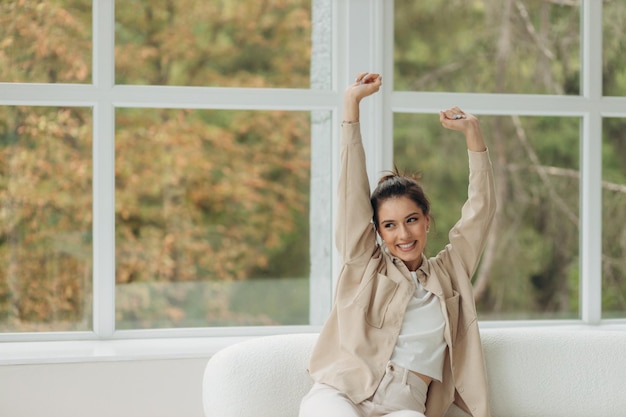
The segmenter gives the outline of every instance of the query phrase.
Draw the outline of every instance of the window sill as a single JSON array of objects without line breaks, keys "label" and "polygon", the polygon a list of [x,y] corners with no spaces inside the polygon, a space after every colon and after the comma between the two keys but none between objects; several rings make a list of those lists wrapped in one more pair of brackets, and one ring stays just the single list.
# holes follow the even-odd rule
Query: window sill
[{"label": "window sill", "polygon": [[248,339],[253,336],[241,337],[180,338],[168,339],[97,340],[91,341],[49,341],[27,342],[9,342],[0,344],[0,365],[46,364],[53,363],[97,362],[139,360],[154,360],[196,358],[210,357],[218,351],[232,344]]},{"label": "window sill", "polygon": [[[86,332],[82,333],[30,334],[20,336],[31,338],[26,340],[0,340],[0,366],[7,365],[123,361],[180,359],[193,358],[209,358],[220,350],[230,345],[256,337],[261,337],[275,334],[320,332],[321,326],[269,326],[263,327],[212,328],[200,329],[136,330],[116,332],[113,339],[97,339],[95,334]],[[43,339],[56,336],[57,340]],[[14,334],[7,337],[16,337]]]}]

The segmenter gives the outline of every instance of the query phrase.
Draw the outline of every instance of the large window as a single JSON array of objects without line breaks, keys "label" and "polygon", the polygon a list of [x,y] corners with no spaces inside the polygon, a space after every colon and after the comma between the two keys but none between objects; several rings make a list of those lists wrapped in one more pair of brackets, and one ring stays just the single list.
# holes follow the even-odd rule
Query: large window
[{"label": "large window", "polygon": [[331,301],[311,303],[311,298],[329,298],[331,283],[331,222],[326,221],[331,210],[331,125],[336,102],[333,94],[310,95],[331,89],[331,1],[251,2],[244,6],[228,1],[153,1],[29,0],[3,3],[0,33],[0,86],[1,165],[2,230],[0,242],[0,332],[7,341],[39,334],[38,339],[134,337],[142,331],[182,328],[204,330],[218,327],[304,325],[321,321]]},{"label": "large window", "polygon": [[334,192],[338,171],[339,126],[343,88],[359,70],[383,72],[383,91],[363,105],[362,124],[371,181],[395,164],[401,169],[420,172],[437,221],[427,249],[432,255],[445,244],[466,195],[467,158],[462,137],[439,126],[437,111],[455,104],[480,117],[495,167],[499,206],[494,227],[474,279],[480,321],[598,322],[626,318],[625,207],[626,201],[626,64],[623,52],[626,3],[617,1],[539,0],[422,1],[394,0],[197,1],[21,0],[0,4],[0,340],[58,340],[261,334],[321,325],[330,309],[338,263],[333,247]]},{"label": "large window", "polygon": [[[596,323],[602,318],[626,318],[626,274],[624,228],[624,160],[623,119],[608,117],[626,113],[623,47],[626,38],[623,29],[626,4],[617,2],[549,1],[545,0],[452,2],[436,0],[421,2],[394,0],[394,86],[396,101],[393,126],[395,163],[403,168],[422,171],[425,186],[431,191],[438,232],[431,248],[435,251],[447,241],[447,232],[456,220],[466,184],[466,157],[457,138],[442,130],[432,109],[435,102],[442,108],[456,104],[480,115],[496,173],[499,206],[492,233],[473,281],[479,315],[483,320],[522,319],[580,319]],[[603,96],[621,96],[607,101]]]}]

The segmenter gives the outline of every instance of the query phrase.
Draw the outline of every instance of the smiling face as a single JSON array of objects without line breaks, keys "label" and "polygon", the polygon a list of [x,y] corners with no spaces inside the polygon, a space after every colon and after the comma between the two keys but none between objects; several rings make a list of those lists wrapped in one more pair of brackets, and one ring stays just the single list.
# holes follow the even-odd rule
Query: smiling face
[{"label": "smiling face", "polygon": [[403,261],[410,271],[414,271],[421,265],[423,252],[427,242],[427,233],[430,223],[430,219],[412,199],[406,196],[400,196],[384,200],[378,208],[378,231],[391,254]]}]

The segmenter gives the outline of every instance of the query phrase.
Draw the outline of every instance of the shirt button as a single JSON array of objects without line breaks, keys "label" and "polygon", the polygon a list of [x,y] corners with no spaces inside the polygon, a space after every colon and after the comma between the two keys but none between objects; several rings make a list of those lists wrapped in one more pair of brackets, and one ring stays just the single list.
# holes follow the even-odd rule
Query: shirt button
[{"label": "shirt button", "polygon": [[458,389],[459,393],[463,393],[464,392],[464,388],[463,387],[459,387]]}]

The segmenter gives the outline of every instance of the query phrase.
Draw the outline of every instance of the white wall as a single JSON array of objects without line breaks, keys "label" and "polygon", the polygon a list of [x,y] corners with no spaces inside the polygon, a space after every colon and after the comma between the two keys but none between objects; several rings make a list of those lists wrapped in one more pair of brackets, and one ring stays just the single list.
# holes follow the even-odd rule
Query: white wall
[{"label": "white wall", "polygon": [[203,417],[201,388],[203,372],[208,358],[192,359],[120,361],[110,361],[33,365],[0,365],[0,417]]}]

